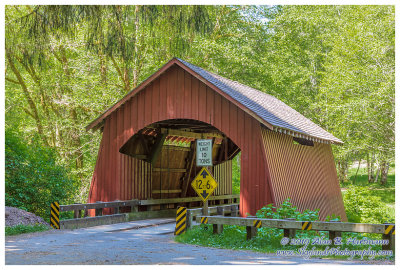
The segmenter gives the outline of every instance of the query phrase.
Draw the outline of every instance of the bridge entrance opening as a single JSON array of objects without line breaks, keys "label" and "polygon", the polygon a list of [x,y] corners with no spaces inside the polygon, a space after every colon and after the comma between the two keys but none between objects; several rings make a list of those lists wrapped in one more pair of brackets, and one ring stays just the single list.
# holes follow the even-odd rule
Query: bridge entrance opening
[{"label": "bridge entrance opening", "polygon": [[[129,173],[133,173],[132,199],[145,200],[163,200],[159,202],[167,202],[170,198],[171,204],[160,203],[149,206],[139,206],[138,211],[157,210],[176,208],[177,203],[182,206],[192,207],[201,206],[201,201],[196,199],[197,195],[190,184],[201,168],[196,166],[196,139],[212,139],[213,144],[212,153],[212,160],[213,166],[208,168],[218,183],[217,188],[209,201],[209,205],[217,205],[238,202],[237,197],[233,198],[232,171],[233,162],[237,162],[234,158],[240,153],[240,149],[232,140],[219,130],[211,125],[200,121],[187,119],[173,119],[153,123],[140,130],[129,139],[118,151],[134,160],[135,164]],[[191,202],[189,198],[194,198]]]}]

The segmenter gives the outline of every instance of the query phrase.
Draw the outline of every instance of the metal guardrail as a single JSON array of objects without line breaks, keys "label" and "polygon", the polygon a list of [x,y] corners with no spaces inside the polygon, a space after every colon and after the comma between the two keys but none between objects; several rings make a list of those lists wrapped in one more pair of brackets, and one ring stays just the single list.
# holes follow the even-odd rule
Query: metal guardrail
[{"label": "metal guardrail", "polygon": [[223,228],[223,225],[233,225],[246,226],[247,236],[247,240],[257,235],[257,229],[262,227],[284,229],[286,235],[290,235],[294,236],[296,230],[328,231],[330,240],[332,240],[343,232],[370,233],[382,234],[382,238],[389,241],[389,245],[383,245],[381,249],[389,249],[394,251],[395,247],[395,224],[374,224],[358,223],[336,222],[326,222],[318,221],[308,222],[279,219],[263,219],[252,217],[248,218],[234,217],[210,216],[199,215],[195,217],[198,223],[209,224],[213,224],[213,232],[217,234],[222,232]]}]

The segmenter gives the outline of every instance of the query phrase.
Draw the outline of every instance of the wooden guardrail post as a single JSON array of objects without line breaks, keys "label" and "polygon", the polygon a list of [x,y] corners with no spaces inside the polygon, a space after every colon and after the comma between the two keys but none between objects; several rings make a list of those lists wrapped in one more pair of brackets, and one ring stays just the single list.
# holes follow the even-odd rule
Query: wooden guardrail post
[{"label": "wooden guardrail post", "polygon": [[[342,237],[342,232],[338,231],[329,231],[329,238],[332,242],[332,245],[334,245],[334,239],[338,237]],[[328,222],[337,223],[341,221],[339,221],[330,221]]]},{"label": "wooden guardrail post", "polygon": [[82,210],[74,210],[74,219],[80,218],[82,214]]},{"label": "wooden guardrail post", "polygon": [[[100,209],[96,209],[95,212],[95,216],[102,216],[103,208],[98,208]],[[102,201],[96,201],[96,203],[102,203]]]},{"label": "wooden guardrail post", "polygon": [[193,211],[192,211],[189,209],[187,209],[187,223],[186,225],[187,229],[190,229],[193,225],[192,226],[193,222]]},{"label": "wooden guardrail post", "polygon": [[[221,234],[223,231],[223,225],[221,224],[213,224],[213,234]],[[224,216],[224,207],[220,206],[218,206],[217,209],[217,215],[222,216]]]},{"label": "wooden guardrail post", "polygon": [[132,205],[131,208],[131,212],[138,212],[139,211],[138,208],[139,210],[138,206],[139,205]]},{"label": "wooden guardrail post", "polygon": [[[284,237],[291,238],[295,238],[296,234],[296,229],[284,229]],[[286,220],[295,221],[297,220],[294,218],[286,218]]]},{"label": "wooden guardrail post", "polygon": [[[120,212],[120,206],[116,206],[115,208],[114,206],[114,210],[113,214],[119,214]],[[116,200],[113,202],[122,202],[120,200]]]},{"label": "wooden guardrail post", "polygon": [[[254,226],[246,226],[246,239],[248,240],[252,239],[252,238],[257,236],[257,233],[258,229]],[[247,216],[247,218],[255,218],[255,216]]]},{"label": "wooden guardrail post", "polygon": [[388,240],[390,244],[386,245],[382,245],[382,250],[392,250],[394,255],[395,251],[395,225],[393,224],[383,224],[385,225],[384,229],[385,229],[383,234],[382,235],[382,239],[384,240]]},{"label": "wooden guardrail post", "polygon": [[238,215],[238,209],[236,205],[231,205],[231,216],[233,217],[237,217]]}]

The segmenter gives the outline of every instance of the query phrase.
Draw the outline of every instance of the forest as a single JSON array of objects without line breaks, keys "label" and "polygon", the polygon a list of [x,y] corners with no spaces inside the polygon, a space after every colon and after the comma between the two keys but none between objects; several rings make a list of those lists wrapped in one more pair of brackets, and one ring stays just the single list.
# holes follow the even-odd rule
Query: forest
[{"label": "forest", "polygon": [[[100,131],[86,131],[84,127],[173,57],[178,57],[212,72],[260,90],[278,98],[344,142],[333,148],[339,181],[344,188],[357,184],[378,190],[351,191],[361,195],[367,192],[389,196],[388,203],[394,203],[395,85],[395,10],[394,6],[204,6],[24,6],[7,5],[5,9],[5,173],[6,206],[19,207],[45,217],[50,202],[59,200],[65,204],[86,201],[101,137]],[[235,181],[238,186],[238,167],[235,161]]]}]

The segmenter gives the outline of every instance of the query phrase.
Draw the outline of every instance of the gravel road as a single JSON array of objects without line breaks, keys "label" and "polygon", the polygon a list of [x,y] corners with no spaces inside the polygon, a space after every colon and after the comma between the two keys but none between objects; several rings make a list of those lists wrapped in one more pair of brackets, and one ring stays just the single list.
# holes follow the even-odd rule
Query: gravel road
[{"label": "gravel road", "polygon": [[[296,265],[333,264],[339,265],[370,264],[390,264],[394,262],[342,261],[323,259],[306,259],[299,257],[279,257],[273,254],[268,254],[246,251],[236,251],[181,244],[174,242],[173,232],[175,224],[172,220],[159,219],[139,221],[74,230],[52,230],[44,232],[5,237],[5,264],[10,265],[32,264],[37,265],[48,264],[52,265],[57,264],[69,265],[74,264],[84,265],[111,264],[119,265],[132,264],[157,264],[222,265],[261,264]],[[164,223],[157,226],[150,225]],[[166,221],[172,222],[165,225]]]}]

